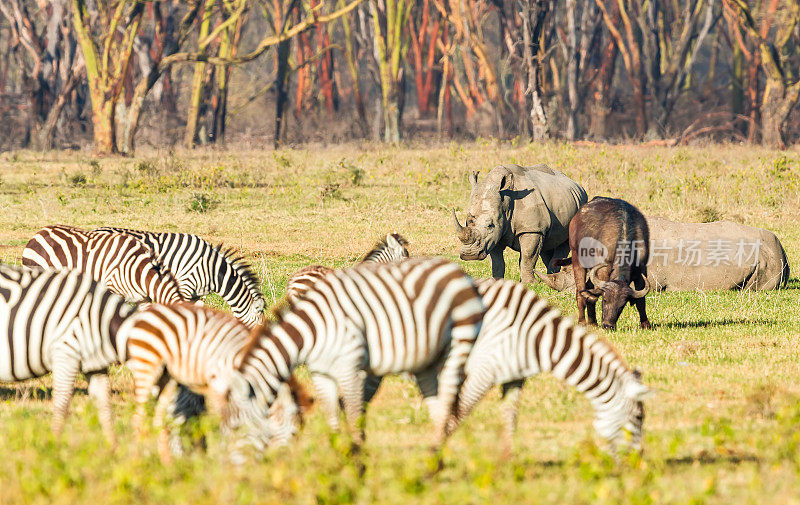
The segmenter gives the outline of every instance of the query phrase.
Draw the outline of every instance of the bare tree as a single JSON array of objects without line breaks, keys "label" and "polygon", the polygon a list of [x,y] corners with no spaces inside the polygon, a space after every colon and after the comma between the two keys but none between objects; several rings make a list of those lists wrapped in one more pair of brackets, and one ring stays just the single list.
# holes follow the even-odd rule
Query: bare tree
[{"label": "bare tree", "polygon": [[758,47],[759,53],[758,61],[766,77],[766,82],[760,103],[762,144],[783,148],[785,144],[784,131],[790,115],[800,99],[800,68],[795,57],[800,47],[800,38],[797,28],[800,23],[800,2],[793,0],[782,2],[778,0],[769,0],[755,5],[761,8],[760,17],[763,21],[758,27],[753,13],[755,8],[750,6],[743,0],[724,0],[728,6],[737,12],[739,24]]},{"label": "bare tree", "polygon": [[4,0],[0,5],[0,11],[10,26],[10,45],[7,57],[13,57],[21,74],[23,86],[29,98],[28,115],[28,126],[23,145],[29,144],[38,149],[52,149],[58,121],[72,93],[84,77],[84,64],[77,51],[77,44],[72,32],[69,13],[65,0],[56,0],[36,3],[30,0]]}]

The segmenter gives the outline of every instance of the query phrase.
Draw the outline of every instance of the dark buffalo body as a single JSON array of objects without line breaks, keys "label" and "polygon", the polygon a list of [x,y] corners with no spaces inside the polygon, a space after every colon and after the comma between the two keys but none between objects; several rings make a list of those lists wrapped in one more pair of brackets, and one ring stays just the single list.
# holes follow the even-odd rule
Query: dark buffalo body
[{"label": "dark buffalo body", "polygon": [[590,324],[597,325],[595,305],[602,295],[602,326],[613,330],[626,302],[635,305],[640,315],[641,328],[650,328],[645,309],[645,296],[649,290],[647,279],[647,265],[649,254],[649,230],[645,218],[637,208],[624,200],[602,197],[596,197],[581,207],[571,221],[569,227],[569,242],[572,258],[557,263],[562,265],[571,263],[575,280],[579,322],[585,322],[584,311]]}]

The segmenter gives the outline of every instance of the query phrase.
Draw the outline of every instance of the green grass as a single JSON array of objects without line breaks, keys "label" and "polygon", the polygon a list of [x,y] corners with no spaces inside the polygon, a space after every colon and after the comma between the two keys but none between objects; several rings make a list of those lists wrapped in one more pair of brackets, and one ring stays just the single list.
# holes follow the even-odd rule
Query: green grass
[{"label": "green grass", "polygon": [[[647,404],[644,458],[629,458],[615,465],[595,447],[590,404],[575,392],[547,376],[531,379],[524,390],[515,453],[508,456],[499,447],[498,391],[492,391],[450,441],[444,453],[445,469],[429,478],[432,427],[415,387],[400,378],[389,379],[368,411],[364,478],[360,478],[342,437],[330,434],[319,411],[313,413],[293,446],[272,450],[253,464],[231,469],[215,445],[165,468],[154,454],[154,436],[139,445],[130,438],[131,395],[129,375],[122,369],[113,375],[120,447],[114,452],[104,442],[92,403],[79,391],[62,438],[54,439],[49,432],[48,378],[0,388],[0,504],[77,503],[432,503],[797,503],[800,495],[800,329],[800,281],[793,279],[789,289],[767,293],[718,292],[649,294],[646,300],[654,331],[639,331],[635,311],[626,309],[615,333],[604,333],[659,393]],[[44,224],[62,223],[85,227],[112,225],[146,229],[190,231],[237,248],[251,258],[269,302],[281,298],[288,274],[309,263],[349,266],[385,232],[398,230],[410,240],[413,255],[441,255],[457,261],[457,241],[450,227],[449,209],[455,207],[463,219],[468,193],[467,173],[503,162],[547,163],[581,182],[590,194],[624,197],[648,214],[689,221],[725,218],[773,230],[783,242],[791,263],[800,256],[800,154],[729,145],[694,148],[577,147],[555,143],[517,147],[502,143],[400,148],[366,145],[275,151],[144,152],[139,158],[91,159],[82,154],[21,152],[0,154],[0,260],[16,262],[28,238]],[[573,297],[532,286],[568,314],[575,312]],[[487,276],[491,271],[487,262],[462,264],[472,275]],[[519,279],[516,255],[508,253],[509,276]]]}]

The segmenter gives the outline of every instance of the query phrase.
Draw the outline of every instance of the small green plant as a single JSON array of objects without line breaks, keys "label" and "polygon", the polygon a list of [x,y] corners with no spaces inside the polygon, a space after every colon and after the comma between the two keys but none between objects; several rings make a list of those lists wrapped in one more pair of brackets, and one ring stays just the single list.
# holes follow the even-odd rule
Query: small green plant
[{"label": "small green plant", "polygon": [[208,212],[216,208],[218,201],[205,193],[196,193],[192,195],[186,210],[190,212],[204,213]]},{"label": "small green plant", "polygon": [[787,173],[791,171],[791,165],[792,161],[784,154],[783,154],[773,160],[772,167],[770,171],[771,175],[780,178],[787,174]]},{"label": "small green plant", "polygon": [[723,216],[721,212],[715,208],[710,206],[702,207],[698,212],[699,221],[703,223],[708,223],[717,221],[721,220]]},{"label": "small green plant", "polygon": [[98,160],[89,160],[89,165],[91,170],[91,174],[93,177],[97,177],[102,174],[101,166]]},{"label": "small green plant", "polygon": [[354,186],[360,186],[364,176],[364,170],[359,167],[352,165],[346,165],[350,182]]},{"label": "small green plant", "polygon": [[72,175],[68,178],[70,185],[74,187],[82,187],[86,185],[87,179],[85,175],[81,173],[77,173]]},{"label": "small green plant", "polygon": [[321,187],[320,193],[321,199],[329,199],[327,198],[336,199],[343,199],[343,197],[341,189],[341,185],[338,183],[328,183]]},{"label": "small green plant", "polygon": [[291,167],[291,161],[285,154],[276,152],[272,154],[277,166],[285,169]]}]

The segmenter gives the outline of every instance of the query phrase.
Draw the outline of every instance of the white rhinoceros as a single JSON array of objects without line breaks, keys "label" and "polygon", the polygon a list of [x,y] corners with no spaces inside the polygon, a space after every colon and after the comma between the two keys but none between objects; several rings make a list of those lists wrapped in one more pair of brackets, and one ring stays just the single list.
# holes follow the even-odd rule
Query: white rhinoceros
[{"label": "white rhinoceros", "polygon": [[522,282],[533,282],[536,262],[540,255],[549,272],[554,272],[551,262],[555,258],[563,258],[569,255],[568,234],[568,224],[580,206],[587,202],[587,195],[584,189],[561,172],[542,164],[531,167],[522,167],[518,165],[505,165],[494,168],[480,183],[477,179],[477,171],[468,178],[472,187],[466,224],[461,226],[453,210],[453,218],[458,238],[462,243],[460,258],[466,260],[482,260],[488,255],[491,259],[493,278],[503,278],[505,271],[503,252],[507,246],[520,253],[520,269]]}]

